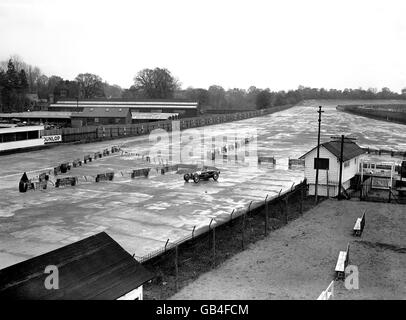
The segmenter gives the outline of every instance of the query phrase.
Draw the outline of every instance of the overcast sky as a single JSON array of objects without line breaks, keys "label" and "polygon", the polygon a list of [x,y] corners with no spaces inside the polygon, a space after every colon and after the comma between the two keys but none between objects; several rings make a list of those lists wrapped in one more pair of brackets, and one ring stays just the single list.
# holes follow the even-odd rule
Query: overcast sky
[{"label": "overcast sky", "polygon": [[0,0],[0,61],[14,54],[18,54],[28,63],[39,66],[47,76],[55,74],[71,80],[79,73],[89,72],[97,74],[110,83],[128,87],[132,84],[134,75],[143,68],[166,67],[179,79],[184,87],[192,86],[206,88],[214,83],[227,88],[247,88],[252,85],[262,88],[268,87],[275,90],[296,88],[300,85],[329,88],[388,87],[397,92],[406,85],[406,0],[387,0],[383,1],[369,0],[297,0],[270,1],[248,0],[219,1],[169,0],[142,1],[138,0],[91,1],[87,0]]}]

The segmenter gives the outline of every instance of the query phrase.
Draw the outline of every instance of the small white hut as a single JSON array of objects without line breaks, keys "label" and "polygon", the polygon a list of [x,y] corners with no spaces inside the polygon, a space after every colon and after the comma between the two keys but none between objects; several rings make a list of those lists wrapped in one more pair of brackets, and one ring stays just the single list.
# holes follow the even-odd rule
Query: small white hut
[{"label": "small white hut", "polygon": [[[338,188],[339,181],[340,165],[341,141],[330,141],[320,144],[320,146],[318,188],[318,195],[334,197],[338,195],[339,187]],[[355,176],[358,171],[361,155],[365,153],[365,151],[353,141],[345,140],[343,147],[343,155],[342,184],[344,189],[348,189],[350,185],[350,180]],[[316,146],[298,159],[305,159],[305,177],[309,185],[309,195],[315,195],[316,166],[317,150]]]}]

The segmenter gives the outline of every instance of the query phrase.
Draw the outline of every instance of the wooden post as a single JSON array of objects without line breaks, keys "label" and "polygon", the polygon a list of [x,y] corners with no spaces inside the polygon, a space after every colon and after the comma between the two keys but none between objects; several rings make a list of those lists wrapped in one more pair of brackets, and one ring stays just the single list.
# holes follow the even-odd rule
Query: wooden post
[{"label": "wooden post", "polygon": [[329,193],[329,173],[328,175],[329,171],[327,169],[326,171],[326,180],[327,184],[326,182],[327,186],[327,198],[330,198]]},{"label": "wooden post", "polygon": [[301,187],[300,194],[300,206],[299,208],[301,216],[303,213],[303,208],[304,192],[305,185],[303,182]]},{"label": "wooden post", "polygon": [[338,193],[338,200],[341,200],[341,194],[342,180],[343,162],[343,158],[344,140],[344,135],[342,135],[341,138],[341,143],[340,160],[339,180]]},{"label": "wooden post", "polygon": [[178,283],[178,246],[176,246],[175,249],[175,272],[176,276],[175,281],[176,290],[177,292],[179,288]]},{"label": "wooden post", "polygon": [[265,199],[265,236],[267,236],[268,226],[268,204],[267,202],[268,194]]},{"label": "wooden post", "polygon": [[[319,115],[318,120],[318,132],[317,151],[317,161],[319,160],[320,156],[320,138],[321,120],[321,113],[323,113],[322,108],[323,107],[319,106],[319,110],[317,111]],[[318,161],[317,164],[316,170],[315,185],[315,204],[317,204],[318,200],[318,182],[319,172]]]}]

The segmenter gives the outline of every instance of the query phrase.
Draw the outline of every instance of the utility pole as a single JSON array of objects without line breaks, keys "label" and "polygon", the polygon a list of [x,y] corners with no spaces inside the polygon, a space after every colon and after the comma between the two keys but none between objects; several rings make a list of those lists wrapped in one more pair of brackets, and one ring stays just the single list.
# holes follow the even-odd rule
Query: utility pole
[{"label": "utility pole", "polygon": [[337,197],[340,201],[341,197],[342,187],[342,179],[343,163],[344,163],[343,159],[344,147],[344,143],[351,143],[351,142],[356,140],[356,138],[346,137],[343,135],[339,136],[335,136],[331,137],[334,141],[338,141],[339,138],[341,141],[340,154],[339,163],[340,161],[339,179],[338,188],[339,188]]},{"label": "utility pole", "polygon": [[318,199],[318,186],[319,170],[318,166],[319,162],[320,150],[320,138],[321,120],[321,115],[324,111],[320,110],[323,108],[320,106],[319,105],[319,110],[317,111],[319,115],[318,120],[318,133],[317,152],[317,158],[316,165],[317,163],[316,170],[315,189],[315,202],[317,205]]},{"label": "utility pole", "polygon": [[340,160],[340,167],[339,178],[339,182],[338,189],[339,187],[338,194],[338,200],[341,200],[341,195],[342,181],[342,177],[343,161],[343,157],[344,139],[344,135],[341,135],[341,143]]}]

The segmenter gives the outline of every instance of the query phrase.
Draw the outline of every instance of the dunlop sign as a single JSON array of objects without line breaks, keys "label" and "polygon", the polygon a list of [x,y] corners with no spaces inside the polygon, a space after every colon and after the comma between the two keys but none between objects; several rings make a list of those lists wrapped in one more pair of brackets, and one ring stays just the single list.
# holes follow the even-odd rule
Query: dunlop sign
[{"label": "dunlop sign", "polygon": [[62,140],[62,136],[60,135],[54,135],[52,136],[43,136],[44,140],[44,143],[50,143],[61,142]]}]

